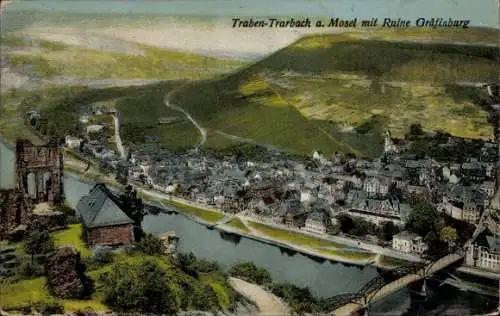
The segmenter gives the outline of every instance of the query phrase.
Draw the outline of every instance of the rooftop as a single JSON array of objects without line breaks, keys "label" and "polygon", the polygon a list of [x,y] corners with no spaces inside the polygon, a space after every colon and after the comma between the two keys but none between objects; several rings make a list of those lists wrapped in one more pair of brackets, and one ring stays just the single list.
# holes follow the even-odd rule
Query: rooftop
[{"label": "rooftop", "polygon": [[90,191],[88,195],[82,197],[77,205],[77,210],[82,218],[84,224],[87,228],[91,228],[117,225],[132,224],[133,222],[121,209],[117,202],[116,198],[104,184],[96,184]]}]

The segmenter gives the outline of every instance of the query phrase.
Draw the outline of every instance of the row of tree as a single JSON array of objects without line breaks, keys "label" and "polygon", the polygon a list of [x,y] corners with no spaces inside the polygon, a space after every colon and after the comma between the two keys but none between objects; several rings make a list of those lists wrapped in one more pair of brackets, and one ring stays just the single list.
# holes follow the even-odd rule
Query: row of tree
[{"label": "row of tree", "polygon": [[386,241],[392,240],[393,235],[399,232],[399,228],[391,221],[384,221],[379,227],[375,224],[360,218],[351,217],[346,214],[342,214],[337,217],[339,226],[339,230],[343,233],[348,235],[359,236],[372,235],[377,236],[379,240]]}]

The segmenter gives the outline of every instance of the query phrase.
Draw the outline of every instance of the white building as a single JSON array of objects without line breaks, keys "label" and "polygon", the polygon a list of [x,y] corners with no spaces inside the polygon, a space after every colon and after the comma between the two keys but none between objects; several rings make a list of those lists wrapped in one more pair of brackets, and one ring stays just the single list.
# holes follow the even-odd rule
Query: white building
[{"label": "white building", "polygon": [[393,236],[393,242],[392,240],[393,246],[392,244],[393,249],[405,253],[410,253],[421,254],[427,250],[428,246],[424,243],[422,238],[416,234],[406,231],[400,233]]},{"label": "white building", "polygon": [[317,212],[312,212],[308,217],[305,222],[304,230],[316,233],[322,234],[326,233],[326,227],[324,221],[324,215],[322,212],[316,211]]},{"label": "white building", "polygon": [[74,137],[67,135],[65,139],[65,144],[68,148],[75,149],[79,149],[82,142],[82,139],[75,137]]},{"label": "white building", "polygon": [[486,238],[487,244],[483,246],[476,244],[470,244],[466,246],[465,264],[471,266],[495,272],[500,272],[500,237],[488,236]]}]

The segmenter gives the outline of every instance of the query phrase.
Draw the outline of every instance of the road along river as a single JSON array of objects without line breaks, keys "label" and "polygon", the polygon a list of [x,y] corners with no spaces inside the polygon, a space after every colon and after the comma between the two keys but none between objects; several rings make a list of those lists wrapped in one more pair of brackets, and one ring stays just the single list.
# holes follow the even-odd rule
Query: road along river
[{"label": "road along river", "polygon": [[[144,220],[143,226],[146,231],[156,234],[174,230],[180,238],[180,251],[192,251],[197,257],[218,262],[223,267],[227,267],[239,262],[252,261],[270,271],[273,279],[279,282],[288,282],[301,286],[308,286],[317,296],[328,297],[343,293],[356,291],[377,274],[376,269],[372,267],[354,266],[328,261],[317,261],[298,253],[285,252],[278,247],[233,235],[223,233],[216,230],[211,230],[200,224],[194,222],[183,216],[172,212],[155,215],[147,215]],[[403,289],[397,293],[377,303],[370,312],[374,314],[395,315],[402,315],[408,308],[419,309],[424,308],[422,304],[409,297],[409,289]],[[444,285],[439,292],[444,294],[439,297],[440,305],[446,308],[459,308],[465,312],[461,315],[476,314],[469,311],[471,306],[482,307],[488,310],[488,304],[478,302],[478,297],[457,291],[452,287]],[[67,201],[74,207],[82,196],[87,194],[93,183],[79,179],[67,173],[64,182],[64,188]],[[0,154],[2,158],[0,168],[0,187],[12,186],[14,182],[13,157],[12,151],[0,142]]]}]

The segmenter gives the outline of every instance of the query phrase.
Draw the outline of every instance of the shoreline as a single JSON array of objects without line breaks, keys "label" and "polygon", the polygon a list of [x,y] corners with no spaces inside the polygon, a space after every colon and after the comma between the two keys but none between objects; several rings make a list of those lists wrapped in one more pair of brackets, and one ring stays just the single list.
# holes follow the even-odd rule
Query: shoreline
[{"label": "shoreline", "polygon": [[[384,256],[392,259],[409,261],[407,259],[401,258],[396,258],[383,253],[356,247],[360,250],[373,255],[366,259],[359,259],[347,258],[340,255],[328,254],[290,243],[277,240],[263,234],[259,235],[238,230],[227,225],[221,225],[217,222],[210,222],[184,211],[175,205],[171,205],[170,210],[192,221],[204,226],[208,229],[216,229],[222,232],[233,234],[259,242],[268,244],[282,249],[286,249],[300,253],[306,256],[322,260],[328,260],[334,262],[362,266],[371,266],[376,268],[393,269],[398,265],[388,265],[380,264],[378,258]],[[137,190],[141,197],[147,204],[164,209],[169,208],[163,205],[162,201],[173,201],[188,207],[195,208],[203,212],[219,213],[225,217],[238,218],[238,216],[226,214],[217,209],[201,206],[181,198],[169,196],[161,192],[136,186]],[[112,191],[119,189],[118,185],[100,173],[88,175],[82,173],[77,167],[71,166],[65,166],[65,172],[64,176],[68,176],[88,184],[102,182],[111,187]],[[274,228],[272,224],[252,218],[252,222]],[[298,234],[300,233],[283,227],[279,229],[288,231],[293,234]],[[338,244],[349,247],[353,246],[341,240]],[[8,141],[0,135],[0,141],[7,145]],[[321,236],[314,236],[312,237],[323,240],[330,241]],[[308,236],[312,236],[304,232],[302,234]],[[353,239],[351,242],[356,243]]]},{"label": "shoreline", "polygon": [[[245,232],[217,222],[213,223],[183,211],[174,204],[166,205],[157,198],[153,197],[150,191],[143,188],[137,187],[138,191],[146,204],[154,207],[161,208],[165,213],[169,212],[173,212],[184,217],[189,220],[201,225],[208,229],[214,229],[220,232],[237,235],[241,237],[280,248],[290,250],[301,254],[314,260],[326,260],[337,263],[360,266],[371,266],[375,268],[388,269],[392,269],[396,265],[384,265],[377,262],[376,257],[385,254],[373,252],[370,252],[374,255],[366,259],[352,259],[340,256],[330,255],[322,253],[290,243],[283,242],[272,238]],[[187,201],[183,201],[183,199],[175,198],[175,202],[182,204],[188,207],[196,208],[201,211],[216,213],[226,216],[228,215],[215,209],[202,208],[191,204]],[[66,172],[66,176],[68,176],[88,184],[92,184],[92,181],[99,181],[80,174],[73,170]],[[260,224],[269,226],[268,223],[253,219],[253,222]],[[105,182],[111,187],[113,191],[117,189],[115,185]],[[169,201],[169,196],[164,196],[164,201]],[[153,192],[157,195],[162,195],[162,192]],[[231,215],[231,218],[238,218],[238,216]],[[327,241],[319,236],[314,237]],[[293,230],[289,232],[295,233]]]}]

